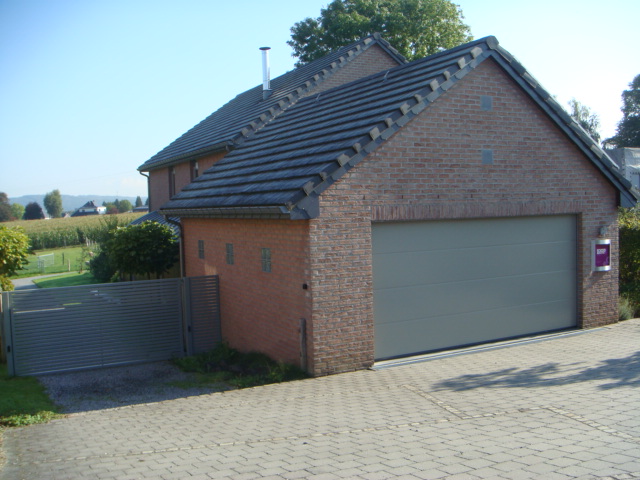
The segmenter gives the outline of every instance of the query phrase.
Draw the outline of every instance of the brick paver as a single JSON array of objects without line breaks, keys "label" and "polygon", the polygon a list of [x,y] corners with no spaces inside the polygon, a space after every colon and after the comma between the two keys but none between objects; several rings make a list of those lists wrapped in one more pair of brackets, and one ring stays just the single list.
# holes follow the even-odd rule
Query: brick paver
[{"label": "brick paver", "polygon": [[572,478],[625,480],[640,476],[640,319],[609,327],[506,347],[437,358],[415,364],[161,402],[71,415],[44,425],[8,430],[5,434],[6,465],[0,473],[0,479],[192,479],[223,478],[246,479],[282,478],[286,479],[397,478],[417,479]]}]

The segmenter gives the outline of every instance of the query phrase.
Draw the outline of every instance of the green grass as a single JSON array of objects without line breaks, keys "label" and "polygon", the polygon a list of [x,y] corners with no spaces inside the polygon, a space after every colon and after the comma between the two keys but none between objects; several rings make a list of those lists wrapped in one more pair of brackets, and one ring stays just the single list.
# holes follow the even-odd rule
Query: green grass
[{"label": "green grass", "polygon": [[90,272],[86,272],[81,274],[73,272],[73,273],[64,274],[54,277],[34,279],[34,283],[40,288],[53,288],[74,286],[101,283],[92,276]]},{"label": "green grass", "polygon": [[6,365],[0,365],[0,420],[0,428],[22,426],[40,423],[45,423],[60,416],[57,412],[57,408],[51,401],[45,392],[44,387],[34,377],[8,377]]},{"label": "green grass", "polygon": [[[71,247],[44,250],[40,250],[35,252],[27,257],[28,263],[24,269],[18,271],[15,275],[9,278],[22,278],[49,274],[71,272],[78,272],[82,263],[82,246]],[[54,253],[54,264],[43,269],[38,268],[37,256]],[[85,264],[83,270],[87,270],[88,267]]]},{"label": "green grass", "polygon": [[174,359],[173,362],[184,371],[197,373],[195,384],[209,384],[222,382],[237,388],[244,388],[308,378],[307,374],[296,366],[274,361],[264,354],[255,352],[242,353],[223,343],[209,352],[193,356]]}]

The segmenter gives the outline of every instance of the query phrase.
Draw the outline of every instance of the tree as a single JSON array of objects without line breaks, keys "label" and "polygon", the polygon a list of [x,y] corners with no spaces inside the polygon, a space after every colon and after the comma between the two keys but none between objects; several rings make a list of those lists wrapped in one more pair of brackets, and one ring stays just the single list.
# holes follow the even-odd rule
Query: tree
[{"label": "tree", "polygon": [[469,28],[463,21],[463,15],[460,7],[448,0],[333,0],[326,8],[322,8],[319,18],[307,18],[294,24],[291,30],[291,40],[287,42],[294,50],[292,55],[298,58],[296,66],[301,66],[372,33],[380,33],[395,48],[409,60],[414,60],[464,43],[472,39]]},{"label": "tree", "polygon": [[17,227],[11,228],[0,226],[0,288],[5,291],[11,291],[14,287],[8,277],[12,275],[18,270],[22,269],[23,265],[27,263],[27,255],[29,248],[29,240],[23,229]]},{"label": "tree", "polygon": [[130,211],[134,208],[133,207],[130,201],[125,199],[118,202],[116,199],[118,211],[120,213],[125,213]]},{"label": "tree", "polygon": [[15,218],[12,213],[7,194],[3,192],[0,192],[0,222],[4,222],[12,220]]},{"label": "tree", "polygon": [[62,198],[59,190],[56,189],[46,194],[43,202],[46,210],[52,218],[57,218],[61,216],[63,210],[62,203]]},{"label": "tree", "polygon": [[44,213],[41,206],[36,202],[31,202],[25,207],[25,211],[23,219],[28,220],[41,219],[45,218]]},{"label": "tree", "polygon": [[596,143],[600,142],[601,137],[599,132],[600,124],[599,118],[597,114],[591,112],[589,108],[582,104],[573,97],[568,103],[570,110],[570,115],[591,137]]},{"label": "tree", "polygon": [[604,141],[605,146],[621,148],[624,147],[640,147],[640,73],[632,81],[629,85],[630,89],[623,91],[622,96],[623,105],[621,109],[623,116],[622,120],[617,125],[616,135]]},{"label": "tree", "polygon": [[140,196],[137,196],[135,202],[135,208],[143,206],[143,204],[142,200]]},{"label": "tree", "polygon": [[16,219],[22,219],[25,211],[25,207],[21,204],[17,203],[13,203],[11,204],[11,208],[12,216]]}]

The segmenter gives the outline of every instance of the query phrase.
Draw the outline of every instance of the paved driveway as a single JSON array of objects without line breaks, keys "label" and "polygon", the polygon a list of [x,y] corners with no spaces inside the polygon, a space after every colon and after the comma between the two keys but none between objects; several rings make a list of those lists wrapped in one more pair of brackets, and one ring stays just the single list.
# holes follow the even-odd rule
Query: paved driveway
[{"label": "paved driveway", "polygon": [[410,478],[545,478],[640,478],[640,321],[632,320],[615,326],[513,346],[433,359],[425,362],[373,371],[363,371],[278,385],[77,414],[44,425],[8,430],[5,435],[6,465],[0,476],[4,479],[97,479],[320,478]]}]

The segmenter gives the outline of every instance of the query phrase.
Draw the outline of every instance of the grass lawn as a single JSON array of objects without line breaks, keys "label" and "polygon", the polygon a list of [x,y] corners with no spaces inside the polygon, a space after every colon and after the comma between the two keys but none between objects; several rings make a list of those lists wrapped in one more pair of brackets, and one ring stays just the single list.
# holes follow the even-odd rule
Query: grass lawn
[{"label": "grass lawn", "polygon": [[[85,271],[89,268],[85,265],[83,265],[82,254],[83,247],[79,246],[61,248],[35,251],[33,255],[29,255],[27,259],[29,263],[23,269],[15,273],[17,274],[9,278],[22,278],[47,274],[71,272],[79,272],[81,265]],[[53,254],[53,264],[40,269],[38,263],[38,256],[46,255]]]},{"label": "grass lawn", "polygon": [[89,271],[81,274],[74,272],[73,273],[65,274],[53,277],[34,279],[34,283],[40,288],[52,288],[85,285],[99,283],[91,274]]},{"label": "grass lawn", "polygon": [[59,416],[57,409],[46,394],[43,386],[34,377],[8,377],[6,364],[0,364],[0,408],[0,428],[5,427],[23,426],[38,423],[44,423]]}]

